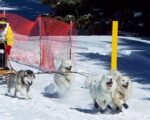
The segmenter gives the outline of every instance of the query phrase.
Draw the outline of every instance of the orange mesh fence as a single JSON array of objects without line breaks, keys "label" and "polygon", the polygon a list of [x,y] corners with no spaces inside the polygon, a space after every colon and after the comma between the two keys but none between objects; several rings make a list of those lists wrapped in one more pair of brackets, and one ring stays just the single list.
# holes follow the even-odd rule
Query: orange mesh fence
[{"label": "orange mesh fence", "polygon": [[[68,57],[69,53],[68,50],[70,46],[69,43],[69,35],[68,37],[70,30],[70,25],[65,23],[51,18],[45,17],[38,17],[38,23],[40,23],[40,27],[39,25],[40,31],[39,29],[41,36],[41,55],[44,57],[41,57],[41,66],[42,70],[43,68],[48,70],[50,67],[54,69],[55,63],[54,65],[54,61],[57,61],[64,58],[70,58]],[[65,44],[66,42],[67,44],[67,45]]]},{"label": "orange mesh fence", "polygon": [[40,68],[40,41],[38,36],[36,37],[29,37],[22,35],[18,34],[14,34],[15,38],[14,45],[12,48],[11,53],[11,59],[14,61],[28,65],[33,66],[39,68]]},{"label": "orange mesh fence", "polygon": [[[46,71],[51,71],[55,69],[55,65],[56,61],[63,59],[67,59],[69,58],[71,42],[70,36],[70,30],[72,29],[72,25],[56,20],[52,18],[39,16],[35,21],[32,21],[25,18],[17,15],[15,14],[6,14],[7,20],[11,26],[14,32],[14,36],[15,40],[14,45],[11,52],[11,59],[18,62],[28,65],[36,67]],[[0,16],[2,15],[1,13]]]}]

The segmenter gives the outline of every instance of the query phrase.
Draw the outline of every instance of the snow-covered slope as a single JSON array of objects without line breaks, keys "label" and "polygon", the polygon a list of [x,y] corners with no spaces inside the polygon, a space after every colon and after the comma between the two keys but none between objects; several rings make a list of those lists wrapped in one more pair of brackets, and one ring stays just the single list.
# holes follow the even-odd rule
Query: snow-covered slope
[{"label": "snow-covered slope", "polygon": [[[150,120],[150,93],[149,95],[150,89],[150,84],[140,84],[134,80],[133,84],[133,93],[131,98],[128,102],[130,108],[126,110],[119,114],[102,114],[94,109],[93,108],[92,101],[90,97],[88,89],[83,88],[83,83],[86,77],[78,75],[75,75],[75,80],[72,89],[68,93],[65,98],[58,98],[57,93],[45,93],[45,89],[53,82],[53,74],[39,74],[41,75],[36,75],[36,79],[32,87],[31,92],[32,100],[24,100],[16,98],[5,96],[6,88],[5,84],[0,84],[0,97],[1,101],[0,106],[0,119],[7,120],[109,120],[107,119],[116,120]],[[111,37],[103,37],[97,36],[92,37],[88,36],[89,37],[76,37],[74,43],[73,48],[74,58],[74,62],[76,66],[76,70],[89,73],[98,74],[102,75],[106,73],[108,69],[105,65],[105,61],[100,60],[99,55],[98,57],[94,54],[101,54],[104,56],[109,56],[111,48],[110,50],[111,44],[110,46]],[[122,44],[119,48],[119,57],[127,57],[132,55],[132,53],[130,54],[123,52],[123,55],[120,50],[130,51],[130,46]],[[37,72],[38,70],[16,63],[12,62],[12,66],[17,70],[24,69],[31,69]],[[121,40],[119,44],[126,42]],[[132,79],[132,80],[136,79],[136,74]],[[89,58],[86,53],[90,54]],[[145,44],[149,45],[148,43]]]}]

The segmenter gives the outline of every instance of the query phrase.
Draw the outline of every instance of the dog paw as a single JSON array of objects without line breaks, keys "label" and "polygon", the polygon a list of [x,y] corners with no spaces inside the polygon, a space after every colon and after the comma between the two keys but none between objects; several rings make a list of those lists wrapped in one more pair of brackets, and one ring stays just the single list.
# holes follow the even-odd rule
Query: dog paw
[{"label": "dog paw", "polygon": [[20,97],[19,98],[19,99],[24,100],[28,100],[29,99],[28,96],[22,96]]},{"label": "dog paw", "polygon": [[17,96],[10,96],[13,98],[17,98]]},{"label": "dog paw", "polygon": [[107,105],[107,107],[109,110],[113,110],[111,106],[109,105]]},{"label": "dog paw", "polygon": [[108,110],[104,109],[105,110],[102,109],[99,111],[103,114]]},{"label": "dog paw", "polygon": [[22,99],[26,100],[30,100],[29,99],[28,97],[26,97]]},{"label": "dog paw", "polygon": [[97,108],[99,107],[96,101],[95,100],[94,107]]},{"label": "dog paw", "polygon": [[127,109],[130,107],[125,103],[124,102],[123,106],[126,110]]},{"label": "dog paw", "polygon": [[15,96],[10,93],[6,93],[3,95],[8,96],[14,98],[14,97]]},{"label": "dog paw", "polygon": [[10,93],[5,93],[4,95],[6,96],[10,96]]},{"label": "dog paw", "polygon": [[122,112],[122,109],[118,107],[116,109],[116,113],[118,113]]}]

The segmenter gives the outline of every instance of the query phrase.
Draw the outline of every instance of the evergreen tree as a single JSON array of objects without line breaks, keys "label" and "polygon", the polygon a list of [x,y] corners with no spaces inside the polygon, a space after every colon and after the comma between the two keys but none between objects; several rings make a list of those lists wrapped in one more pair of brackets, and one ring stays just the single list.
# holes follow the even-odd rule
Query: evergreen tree
[{"label": "evergreen tree", "polygon": [[79,34],[107,34],[111,33],[111,25],[113,20],[118,20],[119,22],[119,26],[120,34],[129,33],[136,35],[141,34],[139,35],[149,36],[150,34],[149,27],[150,29],[150,0],[129,0],[131,1],[123,0],[42,0],[43,3],[48,4],[55,9],[55,13],[50,17],[54,17],[60,20],[62,20],[66,22],[70,22],[68,21],[73,20],[76,22],[77,27],[79,30]]}]

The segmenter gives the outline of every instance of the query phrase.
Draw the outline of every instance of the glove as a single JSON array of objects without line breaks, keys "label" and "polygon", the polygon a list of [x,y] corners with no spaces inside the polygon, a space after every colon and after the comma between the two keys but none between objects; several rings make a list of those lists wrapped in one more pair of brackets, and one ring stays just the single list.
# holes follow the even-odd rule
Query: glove
[{"label": "glove", "polygon": [[7,45],[5,50],[8,56],[9,54],[10,56],[11,47],[9,44],[8,47]]}]

